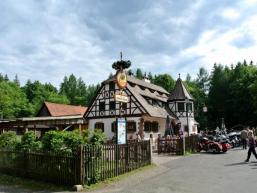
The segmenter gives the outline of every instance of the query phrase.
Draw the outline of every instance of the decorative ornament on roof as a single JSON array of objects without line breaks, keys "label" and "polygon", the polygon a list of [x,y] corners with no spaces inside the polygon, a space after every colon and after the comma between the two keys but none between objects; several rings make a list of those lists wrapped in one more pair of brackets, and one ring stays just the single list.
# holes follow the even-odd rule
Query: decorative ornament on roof
[{"label": "decorative ornament on roof", "polygon": [[116,70],[121,70],[129,68],[131,65],[131,64],[130,60],[125,61],[123,60],[122,59],[122,52],[120,52],[120,54],[121,60],[113,63],[112,65],[112,69],[113,68]]},{"label": "decorative ornament on roof", "polygon": [[117,71],[116,74],[116,81],[119,88],[122,89],[126,88],[127,84],[127,75],[125,71],[124,71],[125,69],[130,67],[131,66],[131,62],[129,60],[127,61],[122,60],[122,52],[120,52],[120,56],[121,60],[113,63],[112,67]]}]

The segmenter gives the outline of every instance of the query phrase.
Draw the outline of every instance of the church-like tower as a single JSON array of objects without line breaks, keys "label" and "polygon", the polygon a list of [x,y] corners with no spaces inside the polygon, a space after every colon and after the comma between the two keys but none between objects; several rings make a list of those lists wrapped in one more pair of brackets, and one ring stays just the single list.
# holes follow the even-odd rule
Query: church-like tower
[{"label": "church-like tower", "polygon": [[194,107],[193,98],[185,86],[183,82],[180,77],[179,77],[176,82],[175,88],[174,89],[170,94],[168,101],[168,105],[170,110],[178,117],[181,123],[181,128],[186,132],[190,134],[198,133],[197,132],[197,123],[194,118]]}]

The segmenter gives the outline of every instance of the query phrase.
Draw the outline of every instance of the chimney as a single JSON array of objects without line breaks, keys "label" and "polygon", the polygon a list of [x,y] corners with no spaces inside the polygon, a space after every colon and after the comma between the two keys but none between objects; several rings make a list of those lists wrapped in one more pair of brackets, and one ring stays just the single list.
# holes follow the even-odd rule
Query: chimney
[{"label": "chimney", "polygon": [[148,83],[151,83],[151,81],[147,75],[146,77],[146,73],[143,78],[144,81]]}]

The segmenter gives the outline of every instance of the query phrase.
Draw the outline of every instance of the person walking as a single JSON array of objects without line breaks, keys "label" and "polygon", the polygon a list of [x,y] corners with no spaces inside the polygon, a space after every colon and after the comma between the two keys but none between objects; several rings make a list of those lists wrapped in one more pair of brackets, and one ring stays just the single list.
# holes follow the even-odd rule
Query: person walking
[{"label": "person walking", "polygon": [[248,135],[246,129],[245,129],[241,131],[241,139],[242,141],[243,149],[247,149],[247,137]]},{"label": "person walking", "polygon": [[254,138],[253,133],[254,132],[250,131],[248,133],[248,146],[249,146],[247,158],[245,161],[245,162],[249,162],[249,160],[251,156],[252,152],[257,160],[257,155],[255,149],[256,145],[255,136]]}]

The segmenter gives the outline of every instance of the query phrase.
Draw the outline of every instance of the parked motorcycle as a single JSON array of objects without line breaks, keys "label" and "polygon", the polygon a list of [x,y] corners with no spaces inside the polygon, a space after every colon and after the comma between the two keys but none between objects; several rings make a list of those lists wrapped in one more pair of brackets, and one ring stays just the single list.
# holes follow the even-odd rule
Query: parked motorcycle
[{"label": "parked motorcycle", "polygon": [[238,138],[238,133],[234,132],[232,132],[228,134],[228,136],[231,142],[232,142],[232,146],[233,148],[241,146],[240,145],[240,138]]},{"label": "parked motorcycle", "polygon": [[218,153],[223,152],[227,152],[227,151],[230,147],[230,146],[226,141],[220,142],[215,142],[214,139],[215,139],[213,136],[213,140],[209,140],[208,138],[204,137],[200,139],[197,145],[197,151],[199,152],[203,150],[207,152]]}]

